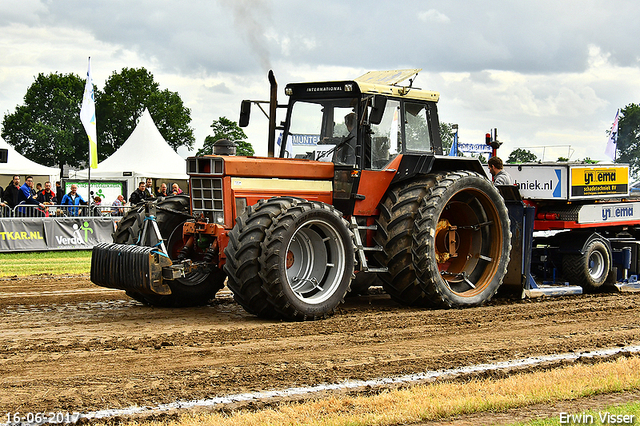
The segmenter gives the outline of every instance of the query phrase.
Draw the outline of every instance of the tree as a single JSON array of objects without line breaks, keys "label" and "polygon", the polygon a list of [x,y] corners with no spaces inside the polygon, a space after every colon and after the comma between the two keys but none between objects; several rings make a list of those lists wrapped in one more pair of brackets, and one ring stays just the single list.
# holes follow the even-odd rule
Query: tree
[{"label": "tree", "polygon": [[[440,134],[442,145],[443,154],[448,155],[450,151],[454,141],[454,137],[455,131],[453,128],[453,124],[451,123],[440,122]],[[460,151],[458,151],[458,155],[460,155]]]},{"label": "tree", "polygon": [[566,157],[562,157],[562,156],[557,159],[557,162],[568,162],[569,160],[570,159]]},{"label": "tree", "polygon": [[506,162],[509,163],[520,163],[533,162],[537,161],[537,156],[529,150],[518,148],[511,152]]},{"label": "tree", "polygon": [[198,151],[196,155],[205,155],[213,153],[213,144],[220,139],[226,139],[236,144],[236,154],[243,156],[254,156],[254,150],[251,144],[245,141],[247,137],[243,130],[239,127],[237,123],[224,117],[220,117],[218,120],[214,120],[211,126],[214,131],[214,135],[206,137],[202,148]]},{"label": "tree", "polygon": [[185,107],[178,93],[167,90],[161,91],[152,74],[144,68],[123,68],[120,73],[114,72],[107,80],[103,91],[96,93],[96,111],[99,152],[99,161],[107,158],[121,146],[135,129],[138,119],[147,107],[159,131],[163,137],[174,150],[181,146],[192,148],[194,143],[193,129],[189,127],[191,120],[191,110]]},{"label": "tree", "polygon": [[618,126],[618,130],[617,151],[618,155],[615,161],[618,163],[629,163],[632,175],[637,175],[640,170],[640,105],[631,103],[620,111]]},{"label": "tree", "polygon": [[2,124],[2,137],[20,153],[33,161],[48,166],[58,166],[62,172],[64,164],[77,167],[88,160],[88,139],[79,117],[85,81],[75,74],[64,74],[52,73],[48,75],[40,73],[25,94],[23,105],[17,106],[15,112],[5,114]]}]

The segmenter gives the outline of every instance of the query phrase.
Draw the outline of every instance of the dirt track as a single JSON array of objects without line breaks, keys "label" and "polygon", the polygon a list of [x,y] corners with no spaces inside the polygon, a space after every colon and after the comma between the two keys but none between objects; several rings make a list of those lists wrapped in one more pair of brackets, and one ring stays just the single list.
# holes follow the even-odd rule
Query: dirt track
[{"label": "dirt track", "polygon": [[225,294],[209,306],[189,309],[161,309],[145,307],[125,296],[123,292],[104,289],[92,285],[86,276],[0,280],[0,412],[86,411],[207,398],[233,393],[390,376],[473,364],[508,360],[520,357],[640,344],[640,324],[637,311],[640,294],[610,294],[530,301],[499,300],[486,307],[464,310],[420,310],[399,306],[383,294],[350,298],[335,316],[327,320],[308,323],[290,323],[260,320],[246,313]]}]

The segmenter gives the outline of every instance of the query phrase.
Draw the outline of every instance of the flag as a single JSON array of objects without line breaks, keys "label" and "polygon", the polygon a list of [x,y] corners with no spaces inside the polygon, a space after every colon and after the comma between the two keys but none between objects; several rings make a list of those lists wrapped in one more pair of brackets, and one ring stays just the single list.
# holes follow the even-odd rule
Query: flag
[{"label": "flag", "polygon": [[90,57],[89,60],[87,77],[80,114],[81,121],[87,133],[89,141],[89,160],[90,168],[97,169],[97,136],[95,110],[95,105],[94,92],[91,75]]},{"label": "flag", "polygon": [[605,154],[613,160],[615,161],[616,157],[616,153],[618,133],[619,109],[616,114],[606,147]]},{"label": "flag", "polygon": [[458,134],[457,130],[454,134],[453,141],[450,151],[449,156],[457,156],[458,154]]}]

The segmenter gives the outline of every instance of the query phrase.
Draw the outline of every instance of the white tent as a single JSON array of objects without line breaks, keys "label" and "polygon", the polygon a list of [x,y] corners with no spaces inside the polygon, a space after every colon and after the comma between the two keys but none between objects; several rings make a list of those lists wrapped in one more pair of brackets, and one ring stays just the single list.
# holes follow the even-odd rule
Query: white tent
[{"label": "white tent", "polygon": [[[108,158],[98,164],[97,168],[91,170],[91,181],[126,181],[129,193],[137,188],[138,183],[148,177],[154,179],[154,185],[159,186],[159,182],[166,182],[170,189],[170,183],[176,181],[185,181],[189,178],[186,172],[186,160],[176,153],[167,143],[158,130],[148,110],[145,109],[135,129],[122,146]],[[69,179],[88,179],[88,169],[76,172],[75,177],[72,172]]]},{"label": "white tent", "polygon": [[26,176],[30,175],[34,177],[34,181],[43,183],[47,180],[51,181],[53,187],[56,180],[59,180],[60,172],[58,168],[44,166],[30,160],[20,154],[3,139],[0,136],[0,148],[4,148],[8,150],[7,163],[0,163],[0,185],[5,188],[14,175],[21,175],[21,184],[24,183]]}]

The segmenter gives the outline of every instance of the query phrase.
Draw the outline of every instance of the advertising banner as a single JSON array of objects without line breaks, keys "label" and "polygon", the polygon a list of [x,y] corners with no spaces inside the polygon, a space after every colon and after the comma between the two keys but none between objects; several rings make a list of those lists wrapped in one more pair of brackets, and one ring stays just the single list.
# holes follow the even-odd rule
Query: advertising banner
[{"label": "advertising banner", "polygon": [[628,166],[605,166],[603,167],[572,167],[570,180],[571,184],[571,198],[577,198],[599,196],[605,195],[628,196]]},{"label": "advertising banner", "polygon": [[0,252],[25,251],[62,250],[75,250],[90,249],[95,245],[101,242],[112,242],[111,235],[115,228],[115,221],[111,218],[13,218],[0,220]]}]

